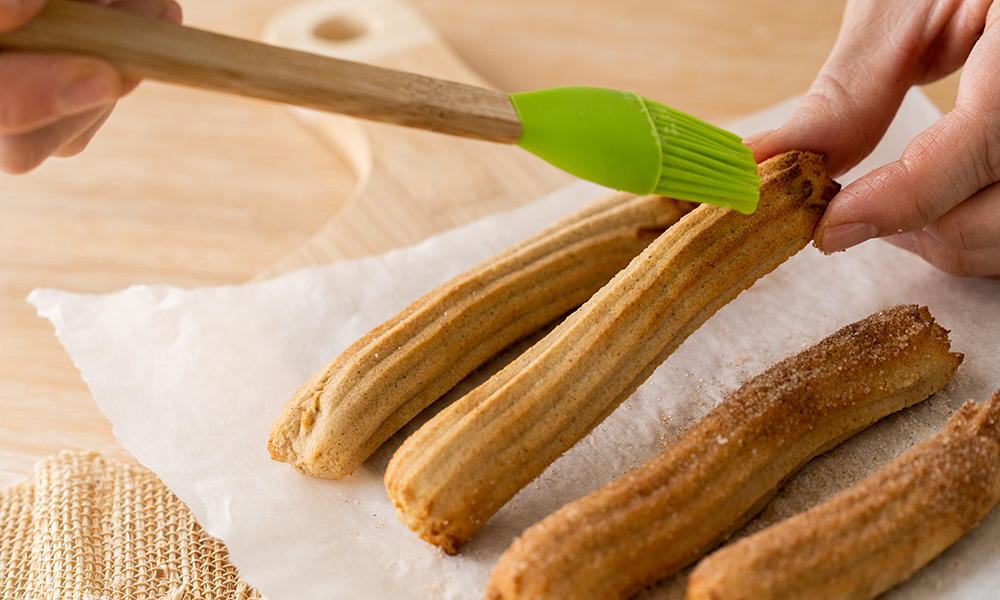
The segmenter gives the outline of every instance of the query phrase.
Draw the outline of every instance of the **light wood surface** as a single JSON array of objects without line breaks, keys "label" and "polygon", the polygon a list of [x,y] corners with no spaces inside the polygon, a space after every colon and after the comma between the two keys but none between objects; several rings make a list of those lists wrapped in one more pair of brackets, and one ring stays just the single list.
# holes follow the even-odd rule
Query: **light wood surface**
[{"label": "light wood surface", "polygon": [[[63,449],[98,449],[128,459],[49,325],[23,300],[33,288],[46,286],[82,292],[110,292],[139,282],[192,286],[239,283],[314,261],[362,255],[405,244],[483,215],[527,202],[565,183],[565,177],[536,162],[506,157],[499,166],[483,158],[491,173],[459,172],[447,168],[454,156],[491,156],[482,141],[453,146],[434,133],[404,138],[379,128],[358,129],[344,122],[306,128],[287,108],[274,104],[147,81],[122,102],[88,149],[77,158],[52,160],[25,176],[0,175],[0,487],[22,480],[37,460]],[[438,53],[433,62],[508,92],[572,84],[628,89],[719,124],[805,91],[833,43],[844,0],[778,0],[771,2],[647,0],[410,0],[444,40],[425,52]],[[259,39],[268,20],[294,3],[283,0],[182,0],[187,24],[226,34]],[[953,107],[957,78],[953,76],[926,89],[943,110]],[[332,148],[333,139],[357,141],[346,152]]]},{"label": "light wood surface", "polygon": [[[105,59],[123,74],[259,99],[477,139],[512,144],[520,137],[520,122],[511,102],[503,92],[310,52],[306,52],[150,18],[143,18],[118,10],[71,0],[50,0],[43,10],[23,27],[0,34],[0,47],[39,52],[70,52]],[[314,32],[337,26],[336,38],[345,44],[379,26],[372,18],[362,22],[362,14],[339,10],[327,20],[311,22],[310,38],[329,41],[331,35],[317,36]],[[342,26],[353,17],[354,31]],[[395,7],[386,4],[387,18]],[[367,10],[370,4],[357,2]]]}]

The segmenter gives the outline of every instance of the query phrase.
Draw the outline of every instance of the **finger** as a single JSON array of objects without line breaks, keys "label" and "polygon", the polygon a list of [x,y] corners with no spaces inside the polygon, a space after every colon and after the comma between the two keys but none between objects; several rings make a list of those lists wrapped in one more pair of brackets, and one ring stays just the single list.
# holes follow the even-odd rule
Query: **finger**
[{"label": "finger", "polygon": [[848,185],[832,200],[815,231],[816,245],[826,253],[838,252],[872,238],[899,234],[917,230],[936,220],[982,188],[994,183],[994,168],[984,163],[989,154],[985,151],[984,129],[987,125],[982,118],[956,109],[916,137],[905,149],[901,159],[874,170]]},{"label": "finger", "polygon": [[121,93],[121,82],[118,74],[110,65],[92,58],[9,51],[0,53],[0,116],[0,135],[18,135],[52,124],[66,117],[86,112],[113,103]]},{"label": "finger", "polygon": [[889,126],[907,91],[912,85],[940,78],[962,64],[982,30],[990,0],[973,0],[966,2],[924,0],[905,2],[855,0],[848,3],[841,29],[833,49],[803,101],[780,129],[749,137],[746,141],[758,161],[787,150],[809,150],[826,154],[828,167],[834,176],[839,176],[858,163],[873,150]]},{"label": "finger", "polygon": [[995,184],[978,192],[922,229],[941,243],[957,250],[976,250],[995,246],[1000,247],[1000,185]]},{"label": "finger", "polygon": [[885,240],[896,246],[907,250],[916,254],[935,267],[949,274],[959,277],[1000,277],[1000,246],[970,250],[959,250],[945,245],[926,232],[922,231],[915,231],[901,235],[885,238]]},{"label": "finger", "polygon": [[842,250],[874,237],[881,237],[918,230],[935,221],[969,198],[1000,180],[1000,158],[995,149],[1000,140],[1000,55],[1000,28],[994,27],[986,32],[971,56],[962,76],[956,108],[911,141],[904,150],[901,159],[868,173],[844,188],[831,202],[814,233],[819,248],[828,253]]},{"label": "finger", "polygon": [[182,11],[180,6],[175,0],[112,0],[107,4],[111,7],[140,16],[164,20],[175,23],[180,23],[182,20]]},{"label": "finger", "polygon": [[90,140],[96,130],[104,121],[110,113],[112,107],[104,107],[68,118],[31,132],[12,136],[0,136],[0,170],[14,174],[26,173],[39,165],[49,156],[68,156],[83,149]]},{"label": "finger", "polygon": [[789,149],[806,150],[826,155],[828,171],[837,178],[858,163],[873,150],[886,131],[906,92],[890,86],[872,93],[856,82],[845,81],[836,73],[825,73],[820,75],[810,88],[805,98],[781,128],[746,138],[743,142],[751,148],[757,163]]},{"label": "finger", "polygon": [[833,176],[840,175],[871,152],[888,127],[909,86],[909,76],[903,77],[897,50],[887,43],[886,30],[903,28],[888,21],[901,19],[895,4],[888,5],[894,12],[890,15],[873,12],[866,2],[856,2],[848,5],[835,46],[803,100],[786,123],[775,131],[747,140],[758,161],[788,149],[808,150],[826,154],[828,168]]},{"label": "finger", "polygon": [[4,0],[0,2],[0,31],[7,31],[19,27],[40,11],[45,4],[47,0]]},{"label": "finger", "polygon": [[89,144],[97,133],[113,112],[114,106],[112,105],[97,113],[91,124],[74,137],[72,137],[51,154],[53,156],[63,158],[74,156],[82,152]]}]

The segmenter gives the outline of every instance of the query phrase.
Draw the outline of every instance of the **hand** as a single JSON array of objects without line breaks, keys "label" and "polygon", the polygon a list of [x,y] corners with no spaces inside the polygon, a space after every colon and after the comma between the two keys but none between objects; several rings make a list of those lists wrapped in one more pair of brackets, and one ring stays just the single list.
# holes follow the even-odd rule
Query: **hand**
[{"label": "hand", "polygon": [[[108,63],[96,59],[76,56],[0,50],[0,169],[12,173],[22,173],[33,169],[50,156],[72,156],[82,151],[113,110],[117,99],[129,92],[138,84],[137,80],[120,76]],[[98,2],[136,14],[177,22],[181,21],[181,9],[174,0],[105,0]],[[0,0],[0,31],[16,29],[41,10],[46,0]]]},{"label": "hand", "polygon": [[935,266],[956,276],[1000,276],[1000,24],[1000,3],[992,6],[990,0],[849,0],[837,42],[802,104],[782,128],[746,139],[759,161],[790,148],[826,152],[831,173],[841,175],[872,151],[885,132],[909,88],[936,80],[964,65],[955,109],[914,139],[904,151],[901,159],[875,170],[844,188],[833,200],[814,233],[817,246],[826,253],[838,252],[877,236],[916,253]]}]

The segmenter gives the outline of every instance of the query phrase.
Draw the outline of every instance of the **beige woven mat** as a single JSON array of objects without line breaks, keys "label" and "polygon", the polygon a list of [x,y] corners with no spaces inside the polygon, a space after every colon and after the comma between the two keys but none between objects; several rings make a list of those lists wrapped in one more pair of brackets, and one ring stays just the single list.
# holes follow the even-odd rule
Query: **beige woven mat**
[{"label": "beige woven mat", "polygon": [[205,534],[188,508],[147,469],[115,461],[95,452],[66,452],[42,461],[26,481],[0,491],[0,598],[5,600],[40,599],[120,600],[261,599],[261,594],[241,581],[222,542]]}]

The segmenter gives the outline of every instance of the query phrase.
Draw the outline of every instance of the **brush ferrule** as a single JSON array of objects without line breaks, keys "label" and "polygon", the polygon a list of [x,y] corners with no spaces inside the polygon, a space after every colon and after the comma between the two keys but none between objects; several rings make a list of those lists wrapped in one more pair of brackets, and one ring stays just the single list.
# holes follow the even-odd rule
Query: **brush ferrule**
[{"label": "brush ferrule", "polygon": [[561,87],[509,95],[521,122],[521,136],[517,144],[563,170],[590,181],[615,189],[641,194],[651,193],[659,182],[662,163],[659,136],[640,96],[629,92],[583,87]]}]

